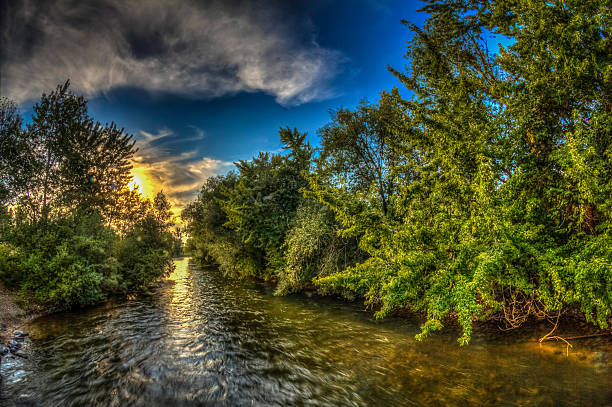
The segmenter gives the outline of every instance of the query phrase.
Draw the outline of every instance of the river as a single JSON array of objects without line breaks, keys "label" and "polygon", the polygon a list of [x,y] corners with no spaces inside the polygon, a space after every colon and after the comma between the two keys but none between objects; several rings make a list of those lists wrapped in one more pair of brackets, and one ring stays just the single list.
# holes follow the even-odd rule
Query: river
[{"label": "river", "polygon": [[330,298],[301,296],[275,297],[270,286],[252,281],[238,281],[225,278],[215,269],[199,269],[186,258],[175,260],[176,269],[152,296],[112,302],[102,306],[78,312],[57,314],[37,319],[24,328],[31,334],[24,347],[29,359],[5,358],[2,368],[3,380],[0,403],[9,406],[173,406],[230,405],[454,406],[479,405],[512,406],[516,405],[595,406],[612,405],[612,367],[609,342],[575,342],[570,350],[562,343],[539,344],[528,334],[479,334],[468,346],[460,347],[456,341],[457,332],[441,333],[423,342],[414,341],[419,323],[406,319],[394,318],[376,322],[361,306]]}]

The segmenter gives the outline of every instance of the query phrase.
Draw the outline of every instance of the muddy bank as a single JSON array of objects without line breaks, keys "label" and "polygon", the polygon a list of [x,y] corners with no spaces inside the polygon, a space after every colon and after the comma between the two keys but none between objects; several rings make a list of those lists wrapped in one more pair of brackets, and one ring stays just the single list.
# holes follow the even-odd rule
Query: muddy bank
[{"label": "muddy bank", "polygon": [[4,286],[0,281],[0,345],[5,345],[14,336],[14,332],[28,322],[40,316],[45,314],[44,310],[39,306],[34,306],[27,310],[23,308],[16,302],[14,293],[4,287]]}]

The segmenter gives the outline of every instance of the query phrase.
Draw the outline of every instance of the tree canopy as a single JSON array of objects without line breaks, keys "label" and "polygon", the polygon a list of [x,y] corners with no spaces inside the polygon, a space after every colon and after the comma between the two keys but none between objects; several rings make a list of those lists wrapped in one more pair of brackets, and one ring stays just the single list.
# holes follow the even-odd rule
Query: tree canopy
[{"label": "tree canopy", "polygon": [[[362,103],[353,110],[342,108],[332,112],[332,121],[320,130],[321,144],[302,166],[292,158],[301,148],[287,145],[292,153],[284,156],[263,155],[238,164],[239,172],[216,198],[220,217],[227,216],[222,235],[236,234],[238,244],[267,259],[254,262],[248,274],[279,280],[279,292],[292,292],[315,284],[321,291],[363,296],[381,318],[396,309],[408,309],[425,315],[420,338],[442,327],[448,319],[458,319],[463,330],[459,343],[468,343],[475,319],[497,320],[513,329],[532,318],[556,321],[568,311],[580,312],[586,320],[606,329],[612,313],[612,60],[610,30],[611,5],[598,1],[534,2],[460,0],[430,1],[420,10],[428,15],[422,27],[403,21],[413,34],[406,51],[406,70],[389,69],[405,87],[383,91],[377,104]],[[341,237],[346,245],[345,261],[328,263],[318,261]],[[197,233],[204,219],[191,217],[192,243],[197,245]],[[282,177],[289,165],[293,174],[294,184]],[[197,204],[205,205],[203,194]]]},{"label": "tree canopy", "polygon": [[24,300],[31,299],[60,309],[94,304],[110,294],[142,289],[171,269],[171,256],[180,252],[180,240],[171,230],[172,220],[169,200],[161,191],[152,202],[129,189],[131,161],[136,151],[132,137],[113,123],[102,125],[89,116],[86,99],[70,91],[67,82],[48,94],[43,94],[40,101],[34,105],[31,121],[25,126],[15,104],[4,98],[0,103],[0,279],[8,286],[19,290]]}]

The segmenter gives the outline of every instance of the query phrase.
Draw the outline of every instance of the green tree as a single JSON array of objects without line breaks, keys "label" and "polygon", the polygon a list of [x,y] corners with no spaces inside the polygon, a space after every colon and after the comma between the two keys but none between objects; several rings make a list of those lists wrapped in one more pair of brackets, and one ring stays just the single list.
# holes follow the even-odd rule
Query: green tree
[{"label": "green tree", "polygon": [[153,216],[159,226],[159,229],[164,232],[169,232],[171,227],[174,225],[172,218],[172,211],[171,213],[172,206],[166,194],[162,191],[159,191],[154,198],[152,210],[153,210]]},{"label": "green tree", "polygon": [[28,126],[26,138],[32,162],[27,194],[23,195],[23,199],[31,211],[30,215],[34,221],[46,220],[53,211],[60,213],[76,208],[87,208],[105,211],[115,199],[120,191],[126,187],[130,179],[131,159],[136,151],[131,136],[126,134],[113,123],[105,125],[96,122],[88,115],[87,102],[84,98],[69,91],[69,81],[51,93],[43,95],[40,102],[34,106],[32,121]]},{"label": "green tree", "polygon": [[256,272],[264,278],[272,278],[284,265],[284,256],[281,249],[286,234],[292,224],[298,207],[303,198],[300,189],[308,184],[301,172],[308,169],[312,152],[310,145],[305,140],[305,134],[287,128],[280,130],[281,139],[286,149],[290,150],[288,155],[261,153],[249,162],[243,161],[236,163],[239,173],[238,182],[234,188],[224,191],[227,200],[220,201],[221,207],[227,215],[225,226],[235,231],[246,254],[252,259]]},{"label": "green tree", "polygon": [[304,198],[300,190],[308,184],[303,174],[310,166],[313,150],[305,140],[306,134],[288,128],[279,130],[286,154],[261,153],[250,161],[242,161],[235,163],[240,173],[209,179],[203,186],[198,200],[187,207],[182,216],[188,223],[188,230],[191,236],[187,246],[197,257],[217,263],[225,274],[245,276],[254,276],[267,279],[276,279],[285,267],[285,249],[283,245],[287,232],[293,225],[297,210]]},{"label": "green tree", "polygon": [[[261,154],[249,162],[239,162],[236,182],[223,188],[216,185],[215,207],[201,201],[193,207],[192,240],[213,242],[218,233],[228,237],[222,245],[204,244],[222,268],[233,262],[221,253],[241,254],[243,274],[279,277],[279,294],[305,288],[313,279],[320,289],[360,295],[379,307],[379,318],[400,307],[426,314],[419,339],[442,327],[448,319],[457,319],[463,330],[459,343],[469,342],[474,319],[496,319],[515,329],[530,318],[548,319],[554,324],[567,309],[581,310],[587,320],[605,329],[612,313],[612,164],[612,75],[609,3],[597,1],[536,2],[460,0],[430,1],[420,10],[429,15],[422,27],[404,22],[414,32],[405,54],[409,62],[406,71],[391,70],[407,89],[384,91],[377,105],[360,104],[354,111],[340,109],[332,114],[332,122],[321,130],[321,148],[314,155],[297,132],[281,132],[284,144],[292,151],[288,156]],[[327,255],[340,240],[358,242],[358,250],[347,250],[350,261]]]},{"label": "green tree", "polygon": [[0,240],[0,279],[8,286],[22,292],[23,298],[32,299],[57,309],[87,306],[103,300],[108,293],[122,293],[143,289],[171,268],[171,256],[179,245],[170,229],[172,225],[169,201],[163,193],[158,194],[153,202],[128,189],[130,161],[135,151],[131,138],[113,124],[103,126],[88,116],[86,99],[69,92],[67,83],[42,98],[35,106],[31,122],[25,128],[14,104],[2,99],[0,107]]},{"label": "green tree", "polygon": [[5,98],[0,98],[0,204],[4,205],[15,199],[18,194],[24,187],[24,180],[20,173],[22,173],[26,162],[24,162],[23,129],[23,120],[18,112],[16,104]]},{"label": "green tree", "polygon": [[[225,249],[229,246],[235,247],[239,243],[234,231],[224,226],[227,221],[227,215],[223,210],[220,202],[226,198],[223,192],[234,188],[237,182],[237,176],[233,171],[226,175],[211,177],[206,180],[201,189],[197,200],[188,204],[181,214],[182,219],[186,222],[186,229],[190,237],[187,243],[187,248],[195,258],[223,266],[231,263],[227,260],[223,260],[228,253]],[[231,273],[231,269],[224,272]],[[239,256],[233,256],[236,260]]]},{"label": "green tree", "polygon": [[[589,319],[604,327],[612,310],[612,283],[609,228],[610,216],[610,66],[609,5],[598,2],[429,1],[422,11],[430,14],[422,28],[406,23],[415,33],[408,47],[409,66],[406,72],[393,71],[413,97],[404,101],[396,90],[382,94],[381,103],[393,105],[402,119],[391,121],[389,130],[398,133],[400,140],[391,147],[403,159],[390,170],[395,192],[390,202],[396,221],[372,222],[341,208],[340,201],[351,202],[345,191],[318,193],[344,219],[344,223],[363,232],[360,244],[371,256],[367,261],[318,281],[323,286],[351,289],[382,305],[379,317],[398,307],[427,312],[422,335],[442,327],[445,319],[456,314],[464,330],[460,343],[469,341],[473,319],[502,315],[509,327],[517,327],[530,316],[557,318],[564,309],[576,303]],[[497,48],[488,46],[493,35],[505,36],[507,45]]]},{"label": "green tree", "polygon": [[316,162],[317,166],[316,175],[325,177],[331,185],[344,187],[350,192],[360,191],[367,192],[372,188],[378,196],[381,210],[383,215],[387,215],[390,197],[393,193],[393,183],[389,176],[391,168],[397,165],[399,157],[391,147],[395,135],[390,130],[388,123],[391,118],[393,110],[387,109],[382,105],[369,105],[363,100],[360,105],[353,111],[341,108],[333,113],[331,122],[320,130],[321,142],[320,154]]}]

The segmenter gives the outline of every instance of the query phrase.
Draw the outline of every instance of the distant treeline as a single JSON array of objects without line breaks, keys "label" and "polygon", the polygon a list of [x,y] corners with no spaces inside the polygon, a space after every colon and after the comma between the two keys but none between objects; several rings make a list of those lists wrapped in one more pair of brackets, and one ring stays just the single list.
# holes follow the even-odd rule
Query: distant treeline
[{"label": "distant treeline", "polygon": [[166,196],[160,192],[152,202],[129,188],[131,160],[136,150],[131,137],[113,123],[102,125],[89,117],[86,99],[71,93],[68,82],[43,97],[34,107],[31,122],[25,126],[14,102],[0,98],[0,280],[9,287],[17,290],[25,301],[34,300],[38,303],[60,309],[95,304],[111,293],[123,293],[144,288],[171,268],[171,256],[180,250],[181,241],[172,230],[171,206]]},{"label": "distant treeline", "polygon": [[279,132],[287,154],[261,153],[250,161],[237,162],[238,172],[207,180],[199,197],[184,212],[191,236],[189,247],[196,256],[216,263],[227,274],[277,280],[279,295],[315,285],[321,291],[362,297],[377,306],[379,318],[402,308],[427,314],[420,338],[441,327],[448,318],[458,319],[464,331],[458,342],[468,343],[474,319],[497,319],[514,329],[530,318],[547,318],[554,322],[568,310],[581,311],[588,322],[607,328],[612,308],[612,39],[610,29],[612,10],[608,2],[579,0],[562,2],[464,1],[431,1],[421,10],[429,15],[423,28],[404,22],[414,32],[407,48],[407,71],[390,70],[407,88],[382,92],[378,104],[361,103],[355,110],[337,109],[328,125],[320,130],[320,147],[314,149],[297,130],[283,129]]}]

